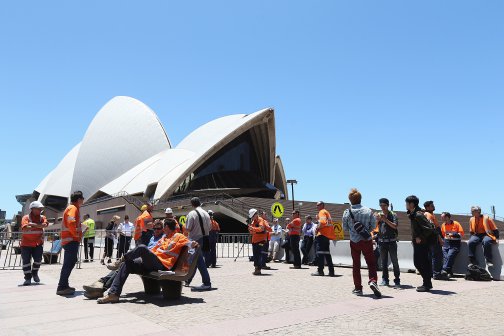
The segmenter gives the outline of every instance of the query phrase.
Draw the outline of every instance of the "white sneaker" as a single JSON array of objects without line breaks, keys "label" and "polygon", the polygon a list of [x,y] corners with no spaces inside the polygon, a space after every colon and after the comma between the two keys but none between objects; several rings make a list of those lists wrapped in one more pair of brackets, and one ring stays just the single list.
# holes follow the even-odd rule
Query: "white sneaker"
[{"label": "white sneaker", "polygon": [[208,291],[212,289],[212,287],[211,286],[202,284],[203,285],[193,287],[192,286],[191,291]]}]

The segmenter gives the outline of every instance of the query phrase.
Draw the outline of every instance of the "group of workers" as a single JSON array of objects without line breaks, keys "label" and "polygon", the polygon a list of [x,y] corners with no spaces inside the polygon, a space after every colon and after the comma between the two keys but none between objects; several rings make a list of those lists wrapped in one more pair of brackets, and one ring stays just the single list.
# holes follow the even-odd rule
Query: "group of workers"
[{"label": "group of workers", "polygon": [[[202,286],[192,287],[193,291],[205,291],[213,289],[207,268],[216,266],[216,246],[220,229],[211,212],[203,210],[199,198],[190,199],[193,210],[188,213],[185,226],[178,223],[171,208],[165,209],[165,220],[154,220],[152,203],[144,206],[133,226],[126,225],[128,232],[120,245],[123,250],[116,262],[106,265],[112,272],[85,288],[87,298],[99,298],[98,303],[117,302],[129,273],[142,274],[146,272],[169,270],[174,266],[182,247],[194,248],[199,246],[203,249],[196,264],[203,281]],[[286,262],[290,262],[289,251],[293,256],[293,269],[301,269],[301,264],[310,264],[309,256],[313,245],[316,259],[311,264],[316,265],[318,270],[312,276],[325,276],[324,270],[327,265],[329,277],[336,277],[330,249],[330,242],[336,239],[332,218],[321,200],[316,204],[318,212],[314,220],[308,215],[303,226],[298,209],[292,212],[292,218],[283,229],[275,218],[271,227],[268,222],[266,212],[255,209],[249,209],[248,229],[252,236],[254,275],[260,275],[262,269],[269,269],[266,262],[278,259],[281,246],[286,250]],[[379,200],[381,211],[375,212],[361,205],[362,196],[356,188],[349,192],[350,208],[344,211],[342,221],[344,230],[349,232],[351,253],[353,264],[354,295],[363,295],[361,275],[361,253],[366,261],[369,275],[368,285],[377,297],[381,296],[377,281],[377,255],[381,255],[381,267],[383,271],[381,286],[389,286],[388,261],[389,256],[393,266],[394,286],[400,286],[400,273],[397,255],[398,222],[397,215],[389,209],[389,202],[385,197]],[[441,216],[443,223],[439,224],[434,214],[435,208],[433,201],[426,202],[421,210],[417,196],[409,196],[405,201],[410,222],[415,266],[422,277],[424,283],[416,289],[420,292],[429,291],[432,287],[431,279],[444,280],[453,274],[452,268],[465,234],[460,223],[452,220],[449,212],[443,212]],[[61,243],[65,252],[56,294],[65,296],[74,294],[75,288],[69,286],[69,277],[77,261],[80,242],[83,237],[88,239],[84,243],[85,249],[90,248],[89,256],[93,259],[93,247],[89,239],[94,237],[94,223],[86,214],[84,222],[80,223],[80,208],[84,201],[83,192],[77,191],[70,196],[71,203],[64,211],[61,232]],[[35,201],[30,204],[30,213],[23,217],[21,247],[25,285],[30,285],[31,281],[40,282],[38,274],[42,259],[43,231],[48,225],[47,219],[41,213],[43,206],[41,202]],[[487,265],[492,268],[492,244],[498,243],[499,231],[491,218],[481,214],[481,208],[474,205],[471,209],[469,249],[469,263],[476,263],[475,256],[477,245],[482,243]],[[126,238],[131,236],[136,241],[136,247],[129,251],[129,242]],[[85,250],[85,261],[89,254]],[[109,294],[102,297],[107,289]],[[185,284],[190,285],[192,279]]]}]

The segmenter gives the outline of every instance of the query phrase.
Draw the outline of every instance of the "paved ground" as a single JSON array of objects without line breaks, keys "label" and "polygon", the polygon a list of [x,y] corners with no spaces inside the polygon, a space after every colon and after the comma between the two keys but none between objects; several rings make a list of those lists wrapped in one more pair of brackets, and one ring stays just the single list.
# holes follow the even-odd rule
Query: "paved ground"
[{"label": "paved ground", "polygon": [[[304,335],[310,333],[317,335],[360,335],[371,332],[375,335],[435,335],[482,334],[490,332],[494,335],[504,335],[504,282],[470,282],[459,279],[447,282],[434,282],[435,289],[430,293],[417,293],[413,286],[419,285],[420,277],[414,274],[402,274],[403,289],[382,288],[384,298],[377,300],[366,287],[364,297],[351,296],[352,284],[351,269],[337,267],[338,278],[309,276],[313,269],[291,270],[284,264],[270,264],[277,270],[265,271],[266,275],[259,277],[252,276],[252,265],[245,260],[219,259],[220,268],[210,270],[215,291],[201,293],[193,293],[184,288],[183,299],[177,302],[165,302],[159,297],[148,297],[139,292],[143,288],[139,276],[131,275],[125,287],[120,304],[99,305],[94,301],[85,299],[79,291],[74,298],[64,298],[54,295],[60,265],[43,266],[41,274],[43,285],[27,287],[18,286],[22,281],[22,271],[0,271],[0,335],[58,335],[62,334],[83,335],[108,335],[117,331],[121,336],[130,335]],[[108,272],[104,267],[95,262],[73,271],[70,283],[80,289],[82,284],[90,283]],[[196,275],[194,284],[199,284],[200,276]]]}]

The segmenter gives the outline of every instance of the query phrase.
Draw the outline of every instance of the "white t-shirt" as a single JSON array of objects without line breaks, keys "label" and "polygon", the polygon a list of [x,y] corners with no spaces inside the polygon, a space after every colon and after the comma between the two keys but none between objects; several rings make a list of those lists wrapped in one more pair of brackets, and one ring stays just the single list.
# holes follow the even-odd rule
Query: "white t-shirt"
[{"label": "white t-shirt", "polygon": [[190,212],[187,216],[186,224],[186,228],[188,232],[188,238],[191,240],[196,241],[204,236],[201,230],[200,222],[197,210],[201,216],[203,226],[205,233],[205,235],[209,235],[209,231],[211,230],[211,221],[210,217],[207,212],[200,207]]}]

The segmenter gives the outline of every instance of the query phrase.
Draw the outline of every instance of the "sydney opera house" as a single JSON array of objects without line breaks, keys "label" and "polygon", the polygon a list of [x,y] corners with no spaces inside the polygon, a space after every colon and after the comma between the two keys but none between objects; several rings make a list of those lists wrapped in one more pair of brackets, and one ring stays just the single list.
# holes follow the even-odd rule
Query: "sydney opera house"
[{"label": "sydney opera house", "polygon": [[195,195],[214,200],[211,204],[218,206],[219,202],[241,197],[251,197],[265,199],[285,199],[287,195],[286,180],[280,157],[276,155],[274,109],[265,109],[254,113],[230,115],[210,121],[196,129],[174,147],[157,116],[148,106],[130,97],[120,96],[112,99],[99,111],[89,126],[82,139],[34,189],[31,194],[17,196],[19,202],[26,207],[31,200],[40,200],[46,207],[46,214],[56,221],[68,203],[71,192],[81,190],[87,199],[82,211],[88,212],[100,222],[105,222],[112,214],[136,216],[140,205],[148,201],[153,201],[160,212],[163,207],[171,205],[184,212],[183,205],[177,208],[177,204],[184,204],[187,199]]}]

